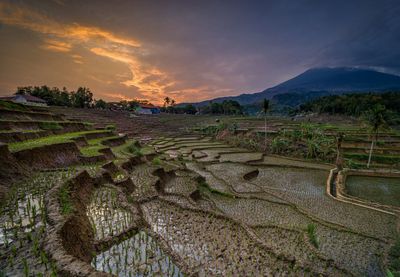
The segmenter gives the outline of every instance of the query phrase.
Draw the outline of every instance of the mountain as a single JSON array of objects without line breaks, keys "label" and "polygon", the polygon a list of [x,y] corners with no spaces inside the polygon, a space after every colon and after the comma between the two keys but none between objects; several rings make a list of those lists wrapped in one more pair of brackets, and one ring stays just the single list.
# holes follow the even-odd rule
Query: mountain
[{"label": "mountain", "polygon": [[[206,105],[211,101],[219,103],[225,100],[234,100],[243,105],[247,105],[262,101],[264,98],[276,100],[288,98],[286,96],[293,98],[294,93],[301,98],[307,99],[322,95],[339,94],[351,92],[381,92],[393,90],[400,90],[400,76],[380,72],[372,70],[346,67],[337,67],[335,68],[316,68],[310,69],[301,74],[278,85],[260,92],[251,94],[242,94],[237,96],[223,97],[196,103],[192,103],[196,106],[202,106]],[[297,102],[302,101],[297,98]]]}]

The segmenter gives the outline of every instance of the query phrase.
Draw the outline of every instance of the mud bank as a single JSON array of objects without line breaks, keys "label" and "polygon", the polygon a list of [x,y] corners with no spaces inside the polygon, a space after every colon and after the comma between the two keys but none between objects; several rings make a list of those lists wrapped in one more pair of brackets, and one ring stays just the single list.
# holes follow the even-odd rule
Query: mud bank
[{"label": "mud bank", "polygon": [[[95,271],[89,264],[94,248],[93,244],[94,240],[94,234],[86,214],[86,206],[95,187],[102,183],[102,178],[93,178],[85,171],[84,170],[66,183],[61,183],[52,188],[46,195],[46,206],[48,213],[48,218],[49,226],[46,232],[44,246],[45,251],[48,253],[50,258],[54,261],[61,276],[112,276],[108,274]],[[69,196],[72,206],[72,211],[68,214],[63,214],[60,202],[60,192],[63,187],[69,189]]]},{"label": "mud bank", "polygon": [[79,158],[80,152],[77,146],[74,142],[67,142],[65,143],[53,144],[20,151],[13,153],[13,156],[21,163],[33,169],[56,168],[63,167],[79,163]]},{"label": "mud bank", "polygon": [[29,175],[30,171],[27,167],[19,163],[15,156],[9,151],[7,145],[0,143],[0,200],[4,198],[8,189],[13,182],[20,180]]}]

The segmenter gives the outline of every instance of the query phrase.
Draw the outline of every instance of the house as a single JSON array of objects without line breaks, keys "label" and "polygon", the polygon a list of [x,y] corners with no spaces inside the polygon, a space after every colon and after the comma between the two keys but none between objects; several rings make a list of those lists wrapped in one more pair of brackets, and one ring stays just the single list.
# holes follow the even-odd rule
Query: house
[{"label": "house", "polygon": [[16,95],[4,97],[0,97],[0,100],[11,101],[17,103],[26,105],[39,106],[47,106],[47,105],[46,101],[40,98],[30,95],[24,95],[16,94]]},{"label": "house", "polygon": [[159,107],[155,106],[151,104],[139,104],[139,106],[135,109],[136,113],[141,114],[159,114],[160,112],[160,111]]}]

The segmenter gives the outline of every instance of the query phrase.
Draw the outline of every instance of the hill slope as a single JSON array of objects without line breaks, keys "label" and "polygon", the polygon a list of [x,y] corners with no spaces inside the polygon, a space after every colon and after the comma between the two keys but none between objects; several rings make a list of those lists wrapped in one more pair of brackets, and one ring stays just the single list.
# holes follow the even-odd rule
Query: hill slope
[{"label": "hill slope", "polygon": [[260,101],[265,98],[270,99],[277,95],[288,94],[305,94],[314,93],[326,95],[333,94],[339,94],[347,92],[363,92],[372,91],[376,92],[394,90],[400,90],[400,77],[395,75],[383,73],[372,70],[343,67],[335,68],[318,68],[310,69],[295,77],[278,85],[260,92],[251,94],[242,94],[238,96],[222,97],[193,104],[200,107],[206,105],[211,101],[219,103],[229,99],[237,101],[243,105],[252,104]]}]

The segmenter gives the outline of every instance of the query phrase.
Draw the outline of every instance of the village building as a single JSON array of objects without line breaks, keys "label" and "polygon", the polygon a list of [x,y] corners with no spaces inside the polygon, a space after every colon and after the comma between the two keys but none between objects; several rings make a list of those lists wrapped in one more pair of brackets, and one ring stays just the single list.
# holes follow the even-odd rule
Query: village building
[{"label": "village building", "polygon": [[160,111],[159,107],[155,106],[151,104],[138,104],[140,105],[136,108],[135,112],[139,114],[159,114],[160,112]]},{"label": "village building", "polygon": [[36,106],[47,106],[47,102],[44,100],[40,98],[30,95],[25,95],[15,94],[17,95],[2,97],[0,97],[0,100],[9,101],[16,103],[27,105]]}]

